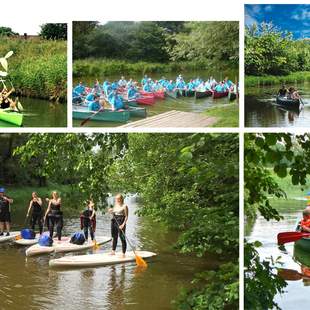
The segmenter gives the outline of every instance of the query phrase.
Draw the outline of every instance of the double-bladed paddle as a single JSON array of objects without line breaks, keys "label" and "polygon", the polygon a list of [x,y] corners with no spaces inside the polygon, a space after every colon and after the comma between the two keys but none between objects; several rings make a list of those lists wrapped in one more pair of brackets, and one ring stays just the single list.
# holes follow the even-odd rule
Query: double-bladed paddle
[{"label": "double-bladed paddle", "polygon": [[310,237],[310,233],[303,232],[299,232],[295,231],[296,232],[283,232],[278,234],[277,236],[278,244],[283,244],[296,241],[304,237]]}]

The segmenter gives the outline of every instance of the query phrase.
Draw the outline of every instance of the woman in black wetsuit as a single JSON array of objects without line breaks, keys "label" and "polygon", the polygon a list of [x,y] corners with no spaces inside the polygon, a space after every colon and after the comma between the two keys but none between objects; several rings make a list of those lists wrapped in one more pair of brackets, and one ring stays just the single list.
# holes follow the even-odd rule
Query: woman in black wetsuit
[{"label": "woman in black wetsuit", "polygon": [[32,198],[29,204],[27,215],[28,218],[32,209],[31,222],[31,226],[32,230],[35,230],[35,227],[36,223],[37,223],[39,227],[39,231],[40,235],[42,234],[43,230],[43,212],[42,201],[40,197],[39,198],[36,192],[33,192],[32,194]]},{"label": "woman in black wetsuit", "polygon": [[61,240],[61,236],[63,225],[63,214],[61,210],[61,199],[56,191],[52,192],[52,198],[48,200],[48,207],[44,217],[44,222],[47,219],[48,226],[50,234],[50,238],[53,238],[54,228],[56,225],[56,230],[58,239],[59,241]]},{"label": "woman in black wetsuit", "polygon": [[9,236],[10,234],[10,225],[11,221],[10,206],[13,202],[13,200],[7,196],[5,194],[5,190],[4,188],[0,188],[0,236],[3,236],[4,234],[4,228],[6,228],[7,234],[6,232],[6,236]]}]

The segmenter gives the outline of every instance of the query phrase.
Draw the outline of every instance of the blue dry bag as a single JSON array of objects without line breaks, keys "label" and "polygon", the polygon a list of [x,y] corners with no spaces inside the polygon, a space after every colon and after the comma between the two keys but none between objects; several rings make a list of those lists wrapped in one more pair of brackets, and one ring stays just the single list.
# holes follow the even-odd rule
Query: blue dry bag
[{"label": "blue dry bag", "polygon": [[21,231],[21,238],[24,239],[35,239],[35,232],[31,229],[24,229],[22,230]]},{"label": "blue dry bag", "polygon": [[70,240],[70,244],[71,243],[79,245],[83,245],[85,242],[85,237],[83,233],[77,232],[73,234]]},{"label": "blue dry bag", "polygon": [[39,243],[40,246],[52,246],[53,242],[53,239],[48,236],[50,235],[42,235],[39,239],[38,243]]}]

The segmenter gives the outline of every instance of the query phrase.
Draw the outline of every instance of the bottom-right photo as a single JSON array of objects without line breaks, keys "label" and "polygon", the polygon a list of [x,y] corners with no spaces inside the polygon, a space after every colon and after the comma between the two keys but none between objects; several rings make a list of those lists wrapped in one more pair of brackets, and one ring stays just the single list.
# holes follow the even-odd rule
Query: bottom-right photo
[{"label": "bottom-right photo", "polygon": [[245,215],[244,270],[244,309],[295,309],[302,308],[309,300],[310,272],[310,164],[309,160],[310,152],[310,133],[297,134],[287,133],[249,133],[244,136],[244,208]]}]

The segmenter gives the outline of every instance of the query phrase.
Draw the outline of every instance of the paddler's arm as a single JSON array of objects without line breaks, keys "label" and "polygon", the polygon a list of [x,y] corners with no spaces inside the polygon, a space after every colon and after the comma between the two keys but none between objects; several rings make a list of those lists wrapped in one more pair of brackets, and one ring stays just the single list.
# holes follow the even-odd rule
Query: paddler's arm
[{"label": "paddler's arm", "polygon": [[50,212],[51,202],[51,200],[48,201],[48,206],[46,212],[44,216],[44,222],[45,222],[47,214]]},{"label": "paddler's arm", "polygon": [[301,231],[304,232],[310,232],[310,228],[306,226],[301,226]]},{"label": "paddler's arm", "polygon": [[27,218],[29,216],[31,208],[32,208],[33,200],[31,200],[29,204],[29,205],[27,213]]},{"label": "paddler's arm", "polygon": [[128,208],[126,205],[125,210],[125,217],[124,221],[119,227],[122,231],[124,227],[125,226],[128,219]]},{"label": "paddler's arm", "polygon": [[4,199],[10,203],[8,204],[12,204],[13,203],[13,199],[10,198],[6,196],[4,196]]}]

